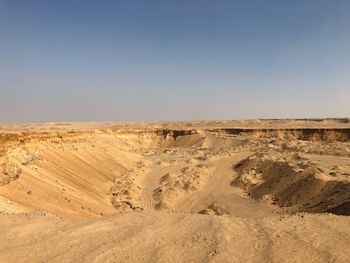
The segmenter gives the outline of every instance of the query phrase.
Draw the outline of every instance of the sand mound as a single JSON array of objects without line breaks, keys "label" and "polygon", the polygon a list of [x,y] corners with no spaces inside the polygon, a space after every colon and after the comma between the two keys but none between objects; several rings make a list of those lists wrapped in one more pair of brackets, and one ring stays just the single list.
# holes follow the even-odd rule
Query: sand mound
[{"label": "sand mound", "polygon": [[235,185],[242,185],[246,190],[248,195],[258,199],[266,197],[264,196],[272,197],[272,202],[282,207],[288,207],[289,211],[325,212],[330,211],[348,215],[349,211],[346,207],[350,199],[350,178],[338,177],[336,173],[328,172],[310,160],[297,154],[269,150],[269,151],[255,154],[242,161],[234,167],[240,175],[231,182]]},{"label": "sand mound", "polygon": [[215,169],[208,165],[199,164],[192,167],[185,167],[181,169],[179,173],[168,173],[162,176],[159,181],[160,186],[153,190],[153,197],[156,203],[155,206],[158,209],[166,208],[167,209],[171,208],[172,205],[182,199],[186,198],[186,195],[190,194],[195,191],[199,190],[207,183],[209,178],[213,173]]}]

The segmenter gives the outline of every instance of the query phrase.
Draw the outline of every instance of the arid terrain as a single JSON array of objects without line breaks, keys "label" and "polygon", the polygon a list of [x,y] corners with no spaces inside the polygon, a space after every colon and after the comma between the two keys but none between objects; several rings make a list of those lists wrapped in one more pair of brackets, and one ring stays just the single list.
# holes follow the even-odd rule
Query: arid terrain
[{"label": "arid terrain", "polygon": [[0,262],[350,262],[350,119],[337,119],[262,120],[137,123],[60,123],[0,125]]}]

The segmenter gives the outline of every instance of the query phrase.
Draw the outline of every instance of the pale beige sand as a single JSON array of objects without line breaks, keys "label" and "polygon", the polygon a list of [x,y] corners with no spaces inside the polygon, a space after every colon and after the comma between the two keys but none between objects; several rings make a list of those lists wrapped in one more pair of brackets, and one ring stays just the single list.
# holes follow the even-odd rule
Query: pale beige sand
[{"label": "pale beige sand", "polygon": [[272,216],[260,218],[255,218],[232,216],[216,216],[176,213],[133,212],[104,217],[99,219],[71,221],[48,216],[32,215],[19,216],[9,215],[1,217],[0,232],[2,237],[0,258],[0,262],[348,262],[350,255],[349,247],[350,237],[349,218],[330,215],[318,215]]},{"label": "pale beige sand", "polygon": [[[255,262],[348,262],[350,239],[350,197],[350,125],[348,119],[331,119],[327,120],[259,120],[216,122],[138,123],[82,123],[27,125],[3,125],[0,131],[0,236],[0,262]],[[238,132],[230,128],[249,128]]]}]

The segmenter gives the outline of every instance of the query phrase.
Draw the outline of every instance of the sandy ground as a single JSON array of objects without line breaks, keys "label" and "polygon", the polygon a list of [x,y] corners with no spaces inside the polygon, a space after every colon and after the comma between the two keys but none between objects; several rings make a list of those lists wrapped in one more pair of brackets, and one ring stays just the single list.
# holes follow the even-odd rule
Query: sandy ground
[{"label": "sandy ground", "polygon": [[1,125],[0,132],[0,262],[306,262],[349,262],[350,219],[350,124],[348,119],[312,120],[260,120],[213,122],[139,123],[60,123],[17,125]]}]

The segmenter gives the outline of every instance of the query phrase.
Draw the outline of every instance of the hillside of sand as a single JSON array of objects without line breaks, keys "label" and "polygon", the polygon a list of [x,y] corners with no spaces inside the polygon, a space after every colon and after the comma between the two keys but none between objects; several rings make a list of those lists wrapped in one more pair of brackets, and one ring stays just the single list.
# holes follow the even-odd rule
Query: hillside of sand
[{"label": "hillside of sand", "polygon": [[0,240],[0,262],[6,262],[179,262],[301,262],[309,260],[313,262],[347,262],[350,254],[347,248],[350,243],[350,164],[350,119],[251,120],[216,122],[136,123],[55,123],[0,126],[0,234],[7,238]]}]

